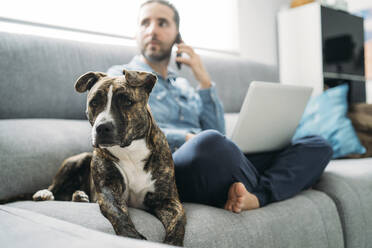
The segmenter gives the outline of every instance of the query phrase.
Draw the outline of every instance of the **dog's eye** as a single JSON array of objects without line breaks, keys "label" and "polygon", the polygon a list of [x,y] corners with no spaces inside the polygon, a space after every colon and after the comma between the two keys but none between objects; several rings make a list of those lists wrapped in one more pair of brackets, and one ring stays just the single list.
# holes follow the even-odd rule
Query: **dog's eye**
[{"label": "dog's eye", "polygon": [[127,100],[123,100],[122,103],[123,105],[128,107],[129,106],[133,105],[133,101],[129,100],[131,99],[125,99]]},{"label": "dog's eye", "polygon": [[120,103],[123,107],[124,106],[128,107],[133,105],[135,103],[129,98],[130,97],[124,94],[120,94],[119,97]]},{"label": "dog's eye", "polygon": [[94,99],[92,101],[91,100],[89,104],[91,108],[92,106],[93,108],[98,106],[98,101]]}]

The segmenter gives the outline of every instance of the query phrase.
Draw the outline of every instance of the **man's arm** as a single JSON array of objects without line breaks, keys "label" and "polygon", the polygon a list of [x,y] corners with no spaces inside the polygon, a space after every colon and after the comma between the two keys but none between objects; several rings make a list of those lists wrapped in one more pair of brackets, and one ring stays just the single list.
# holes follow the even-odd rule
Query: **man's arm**
[{"label": "man's arm", "polygon": [[190,66],[196,79],[199,83],[200,88],[203,89],[211,88],[212,84],[210,77],[203,64],[199,55],[195,53],[192,47],[187,45],[183,43],[177,44],[178,49],[176,53],[186,53],[189,57],[190,58],[182,57],[176,57],[176,61],[187,65]]},{"label": "man's arm", "polygon": [[185,143],[188,132],[185,130],[184,130],[177,128],[165,127],[160,124],[159,126],[162,131],[165,135],[172,152],[172,153]]},{"label": "man's arm", "polygon": [[199,89],[198,92],[202,101],[202,110],[200,116],[200,123],[203,130],[209,129],[213,129],[217,130],[223,134],[225,134],[225,126],[224,113],[223,106],[216,93],[214,82],[212,87],[205,89]]},{"label": "man's arm", "polygon": [[199,83],[199,87],[198,94],[199,94],[203,104],[202,109],[200,116],[200,123],[203,130],[210,129],[214,129],[219,131],[225,135],[225,126],[223,106],[216,93],[215,87],[211,80],[209,75],[204,66],[199,55],[194,52],[193,48],[183,43],[177,45],[178,49],[177,53],[185,53],[190,57],[176,57],[176,61],[190,66],[196,79],[197,79]]}]

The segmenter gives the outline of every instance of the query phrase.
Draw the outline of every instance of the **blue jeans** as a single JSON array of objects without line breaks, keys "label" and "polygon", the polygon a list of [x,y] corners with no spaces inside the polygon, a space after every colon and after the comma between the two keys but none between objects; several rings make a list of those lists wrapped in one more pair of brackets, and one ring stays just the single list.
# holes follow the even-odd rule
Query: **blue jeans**
[{"label": "blue jeans", "polygon": [[312,186],[318,180],[332,156],[333,152],[331,146],[321,136],[309,136],[293,141],[287,148],[277,151],[252,154],[245,154],[231,141],[219,132],[212,130],[207,130],[200,133],[180,147],[173,155],[175,167],[176,182],[181,201],[186,202],[192,202],[210,205],[218,207],[223,207],[227,200],[228,191],[231,185],[236,182],[242,182],[248,191],[256,195],[261,207],[273,202],[284,200],[293,196],[303,190]]}]

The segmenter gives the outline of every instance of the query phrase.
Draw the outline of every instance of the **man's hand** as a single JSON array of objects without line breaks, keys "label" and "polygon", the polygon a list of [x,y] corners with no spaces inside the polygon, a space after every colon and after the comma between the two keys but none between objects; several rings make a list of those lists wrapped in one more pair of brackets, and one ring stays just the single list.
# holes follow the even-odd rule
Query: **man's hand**
[{"label": "man's hand", "polygon": [[189,133],[187,133],[185,139],[187,141],[195,136],[195,134]]},{"label": "man's hand", "polygon": [[183,43],[177,44],[178,49],[176,53],[186,53],[189,57],[190,58],[182,57],[176,57],[176,61],[187,65],[190,66],[194,74],[195,78],[199,81],[201,89],[202,88],[207,88],[211,87],[211,82],[210,77],[203,64],[201,60],[199,55],[194,52],[193,48]]}]

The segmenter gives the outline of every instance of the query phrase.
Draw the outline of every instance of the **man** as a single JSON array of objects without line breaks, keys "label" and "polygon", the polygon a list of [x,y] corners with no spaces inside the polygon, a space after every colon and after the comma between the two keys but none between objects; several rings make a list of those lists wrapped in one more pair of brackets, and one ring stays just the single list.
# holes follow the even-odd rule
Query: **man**
[{"label": "man", "polygon": [[130,64],[113,66],[108,71],[109,76],[122,75],[123,68],[153,72],[158,76],[158,81],[150,96],[149,103],[156,121],[165,134],[173,153],[176,175],[176,181],[181,200],[212,205],[238,213],[244,210],[255,209],[276,201],[284,200],[313,185],[318,179],[332,156],[332,149],[326,141],[318,136],[307,137],[295,141],[288,147],[282,150],[273,152],[246,155],[241,152],[238,147],[223,135],[225,131],[222,105],[216,94],[215,86],[203,65],[200,58],[191,47],[183,43],[177,45],[177,53],[184,53],[189,57],[177,57],[176,61],[190,67],[196,79],[199,83],[199,88],[196,92],[185,79],[179,77],[168,67],[170,60],[172,48],[176,41],[179,33],[179,14],[173,5],[166,1],[160,0],[149,0],[141,5],[138,21],[137,43],[142,55],[134,57]]}]

